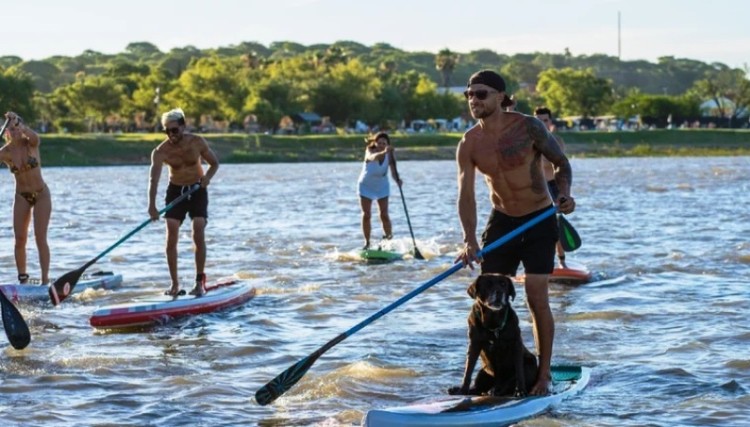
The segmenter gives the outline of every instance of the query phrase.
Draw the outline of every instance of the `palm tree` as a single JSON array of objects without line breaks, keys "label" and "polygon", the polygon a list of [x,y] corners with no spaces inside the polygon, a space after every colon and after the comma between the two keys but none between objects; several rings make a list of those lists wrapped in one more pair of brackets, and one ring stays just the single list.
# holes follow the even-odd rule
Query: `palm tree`
[{"label": "palm tree", "polygon": [[446,48],[438,52],[435,59],[436,68],[441,74],[443,82],[443,87],[449,87],[452,74],[459,60],[459,55]]}]

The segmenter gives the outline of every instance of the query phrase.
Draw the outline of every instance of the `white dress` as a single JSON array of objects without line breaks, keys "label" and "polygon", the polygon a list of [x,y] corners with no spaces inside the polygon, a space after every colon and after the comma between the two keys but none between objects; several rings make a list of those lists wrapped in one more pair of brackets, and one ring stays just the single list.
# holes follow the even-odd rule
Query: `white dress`
[{"label": "white dress", "polygon": [[382,162],[376,161],[365,161],[360,175],[358,181],[358,195],[371,200],[377,200],[383,198],[389,197],[390,193],[390,188],[388,176],[389,164],[389,154],[386,154]]}]

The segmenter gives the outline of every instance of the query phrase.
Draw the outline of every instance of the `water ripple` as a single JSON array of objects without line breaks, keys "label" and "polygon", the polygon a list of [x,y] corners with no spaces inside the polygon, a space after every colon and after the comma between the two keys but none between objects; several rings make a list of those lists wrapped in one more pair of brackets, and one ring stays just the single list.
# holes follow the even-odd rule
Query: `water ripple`
[{"label": "water ripple", "polygon": [[[264,165],[224,165],[212,182],[207,271],[210,279],[233,275],[253,282],[259,292],[251,302],[236,310],[178,321],[143,331],[123,333],[94,332],[87,321],[96,306],[126,302],[159,292],[169,284],[163,253],[164,223],[150,225],[98,262],[95,267],[124,274],[123,285],[117,290],[83,292],[56,308],[43,304],[21,306],[32,332],[32,344],[23,351],[0,347],[0,412],[4,425],[45,426],[110,425],[333,426],[358,424],[368,409],[396,405],[440,394],[461,380],[466,344],[466,319],[471,303],[464,290],[478,273],[464,270],[450,276],[332,348],[319,358],[300,382],[269,407],[257,406],[252,397],[258,388],[335,337],[451,267],[462,238],[455,208],[456,191],[454,162],[399,162],[417,246],[427,260],[405,259],[391,264],[369,265],[358,259],[360,212],[353,186],[361,165],[354,163]],[[745,349],[750,347],[747,279],[750,275],[750,212],[737,203],[746,199],[749,157],[713,158],[573,159],[578,210],[568,218],[583,238],[584,246],[568,256],[594,271],[594,282],[578,286],[554,284],[550,287],[551,307],[556,320],[554,363],[578,363],[593,367],[593,378],[582,398],[570,400],[522,425],[600,426],[750,425],[750,366]],[[53,277],[80,266],[145,219],[147,166],[108,168],[48,168],[44,171],[56,204],[50,234]],[[409,253],[413,245],[399,199],[391,198],[395,250]],[[10,216],[5,214],[1,231],[0,267],[7,278],[15,277]],[[184,226],[179,248],[181,281],[192,280],[193,256],[188,228]],[[530,317],[521,285],[515,303],[526,345],[533,348]],[[478,216],[482,223],[489,212],[485,184],[477,180]],[[30,271],[38,271],[35,248],[29,244]],[[380,235],[378,218],[374,218],[374,236]],[[5,192],[8,207],[13,194]]]}]

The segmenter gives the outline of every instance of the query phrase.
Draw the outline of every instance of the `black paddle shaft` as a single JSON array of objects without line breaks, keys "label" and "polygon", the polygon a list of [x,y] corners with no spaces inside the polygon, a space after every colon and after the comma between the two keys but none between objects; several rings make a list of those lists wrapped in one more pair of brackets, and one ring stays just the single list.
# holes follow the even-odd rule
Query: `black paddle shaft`
[{"label": "black paddle shaft", "polygon": [[414,252],[415,258],[418,259],[423,260],[424,258],[417,247],[415,238],[409,215],[404,196],[403,191],[400,185],[398,185],[404,210],[411,237],[413,242]]}]

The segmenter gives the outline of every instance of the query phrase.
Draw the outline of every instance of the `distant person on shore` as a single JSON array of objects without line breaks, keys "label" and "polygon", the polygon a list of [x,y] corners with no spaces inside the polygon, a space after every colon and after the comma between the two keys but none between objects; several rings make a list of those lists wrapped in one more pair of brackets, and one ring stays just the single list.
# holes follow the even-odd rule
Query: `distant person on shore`
[{"label": "distant person on shore", "polygon": [[388,200],[390,193],[390,186],[388,178],[389,168],[393,178],[400,187],[402,183],[397,170],[395,154],[387,133],[380,132],[365,140],[368,144],[365,150],[365,156],[362,170],[358,180],[358,194],[360,198],[361,216],[361,223],[364,240],[364,249],[369,249],[370,245],[371,223],[371,210],[373,201],[377,201],[384,234],[383,240],[392,239],[392,226],[388,211]]},{"label": "distant person on shore", "polygon": [[[533,227],[520,236],[480,258],[480,248],[476,234],[477,222],[475,188],[476,170],[483,175],[488,186],[493,209],[482,237],[482,247],[486,246],[539,215],[556,203],[560,211],[567,214],[573,212],[576,203],[570,195],[572,172],[569,162],[548,130],[538,119],[520,113],[503,111],[512,103],[505,91],[505,83],[501,76],[490,70],[484,70],[471,75],[465,94],[471,114],[479,122],[466,132],[458,145],[456,156],[458,169],[458,214],[463,231],[465,247],[460,250],[456,259],[473,268],[474,261],[481,263],[482,273],[494,273],[513,276],[522,261],[525,271],[525,291],[532,318],[536,350],[539,356],[539,372],[535,383],[529,392],[532,396],[548,394],[551,380],[551,360],[554,337],[554,321],[548,300],[548,278],[554,269],[555,245],[558,238],[557,220],[551,216]],[[549,159],[555,167],[555,178],[559,191],[558,199],[551,200],[541,164],[542,157]]]},{"label": "distant person on shore", "polygon": [[8,166],[15,179],[15,194],[13,206],[13,228],[15,240],[15,246],[14,251],[19,283],[24,284],[28,282],[26,248],[30,224],[33,218],[35,240],[38,251],[42,285],[46,285],[49,281],[50,251],[47,240],[49,223],[52,209],[51,194],[42,176],[40,150],[40,139],[36,132],[26,126],[20,116],[13,112],[6,112],[5,117],[8,125],[4,135],[6,143],[0,149],[0,160]]},{"label": "distant person on shore", "polygon": [[[563,139],[555,132],[555,125],[552,119],[552,113],[547,107],[541,106],[535,109],[534,116],[540,120],[544,124],[555,139],[560,147],[561,151],[565,152],[565,144]],[[545,177],[552,200],[558,200],[559,192],[554,176],[555,171],[554,166],[549,160],[543,157],[542,162]],[[566,256],[561,243],[558,241],[556,245],[556,251],[560,266],[566,268],[565,260]]]},{"label": "distant person on shore", "polygon": [[[205,229],[208,217],[208,197],[207,188],[219,167],[218,159],[203,137],[185,132],[185,115],[181,109],[174,109],[162,115],[161,121],[168,138],[153,150],[151,156],[150,179],[148,187],[148,212],[152,220],[159,219],[159,212],[156,206],[156,195],[163,164],[167,164],[169,171],[169,182],[164,203],[168,204],[190,190],[195,184],[199,184],[201,188],[163,214],[166,220],[166,255],[172,286],[164,293],[172,296],[181,295],[177,264],[179,229],[187,214],[192,218],[192,235],[194,246],[196,280],[190,294],[200,296],[204,294],[206,278],[204,270],[206,258]],[[209,167],[204,173],[202,161],[208,163]]]}]

